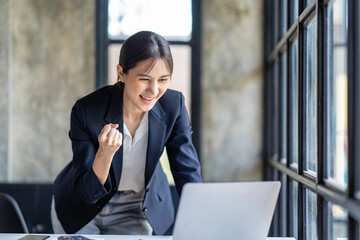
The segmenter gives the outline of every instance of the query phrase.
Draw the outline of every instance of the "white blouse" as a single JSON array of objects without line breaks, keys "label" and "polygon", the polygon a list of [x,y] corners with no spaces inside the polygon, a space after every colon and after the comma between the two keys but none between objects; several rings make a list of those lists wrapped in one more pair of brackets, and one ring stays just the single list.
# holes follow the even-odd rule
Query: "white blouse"
[{"label": "white blouse", "polygon": [[136,192],[138,192],[145,188],[145,177],[146,155],[148,144],[148,112],[146,112],[143,117],[141,122],[135,133],[134,137],[133,139],[131,135],[125,123],[124,123],[123,127],[124,131],[123,138],[123,159],[122,172],[119,186],[117,191],[133,190]]}]

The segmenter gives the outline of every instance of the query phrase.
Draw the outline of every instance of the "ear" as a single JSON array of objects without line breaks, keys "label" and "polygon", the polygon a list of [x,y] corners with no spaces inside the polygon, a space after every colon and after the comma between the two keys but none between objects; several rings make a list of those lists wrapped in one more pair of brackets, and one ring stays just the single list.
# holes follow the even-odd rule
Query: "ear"
[{"label": "ear", "polygon": [[118,81],[125,83],[125,74],[124,74],[122,66],[119,64],[117,65]]}]

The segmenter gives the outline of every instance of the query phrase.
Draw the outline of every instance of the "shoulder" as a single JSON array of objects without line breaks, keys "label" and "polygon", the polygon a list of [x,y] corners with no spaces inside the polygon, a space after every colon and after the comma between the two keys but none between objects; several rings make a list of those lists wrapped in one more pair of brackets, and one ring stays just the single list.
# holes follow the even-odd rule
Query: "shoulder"
[{"label": "shoulder", "polygon": [[93,103],[110,99],[113,91],[113,87],[114,88],[116,87],[112,85],[110,86],[106,86],[96,90],[77,100],[77,102],[79,102],[84,105],[93,104]]},{"label": "shoulder", "polygon": [[182,93],[178,91],[170,89],[168,89],[165,93],[160,99],[159,102],[160,102],[162,107],[166,110],[167,109],[182,108],[184,104],[184,97]]},{"label": "shoulder", "polygon": [[188,112],[186,110],[184,97],[182,93],[178,91],[170,89],[168,89],[164,95],[160,98],[158,103],[161,107],[162,110],[165,114],[166,118],[168,122],[171,122],[178,118],[181,115]]},{"label": "shoulder", "polygon": [[80,107],[80,108],[97,111],[100,110],[105,110],[111,101],[113,95],[118,87],[114,85],[109,85],[96,90],[81,98],[77,100],[74,106],[75,109]]}]

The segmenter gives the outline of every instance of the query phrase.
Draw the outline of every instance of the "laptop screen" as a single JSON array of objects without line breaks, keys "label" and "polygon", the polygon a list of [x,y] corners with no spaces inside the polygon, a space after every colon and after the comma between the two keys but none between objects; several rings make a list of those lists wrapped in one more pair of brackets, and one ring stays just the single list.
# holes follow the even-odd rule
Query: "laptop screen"
[{"label": "laptop screen", "polygon": [[229,182],[225,183],[189,183],[184,186],[175,223],[173,236],[174,240],[187,240],[191,239],[202,240],[215,240],[238,239],[257,240],[266,239],[270,226],[281,184],[280,182]]}]

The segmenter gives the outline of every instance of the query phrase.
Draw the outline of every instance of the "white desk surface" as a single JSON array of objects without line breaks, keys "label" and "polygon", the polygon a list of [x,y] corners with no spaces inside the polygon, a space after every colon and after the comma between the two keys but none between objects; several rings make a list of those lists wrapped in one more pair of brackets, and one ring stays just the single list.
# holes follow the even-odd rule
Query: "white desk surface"
[{"label": "white desk surface", "polygon": [[[172,240],[172,236],[154,236],[126,235],[81,235],[91,239],[102,240]],[[0,240],[16,240],[28,234],[0,234]],[[57,240],[58,235],[59,236],[63,236],[65,234],[49,234],[50,236],[51,237],[45,240]],[[267,240],[297,240],[294,238],[284,238],[278,237],[280,238],[274,237],[276,238],[267,238]],[[35,234],[36,235],[47,235],[45,234]],[[30,235],[34,235],[34,234],[30,234]]]}]

